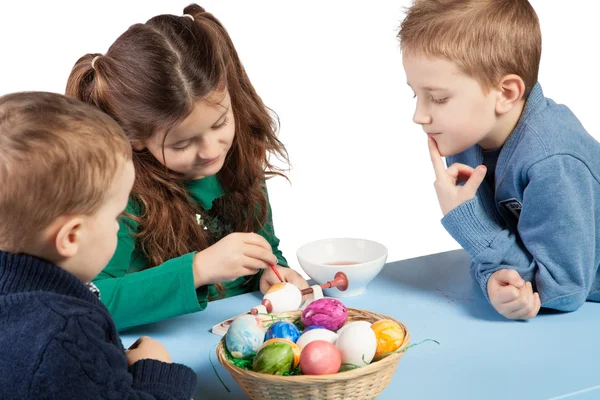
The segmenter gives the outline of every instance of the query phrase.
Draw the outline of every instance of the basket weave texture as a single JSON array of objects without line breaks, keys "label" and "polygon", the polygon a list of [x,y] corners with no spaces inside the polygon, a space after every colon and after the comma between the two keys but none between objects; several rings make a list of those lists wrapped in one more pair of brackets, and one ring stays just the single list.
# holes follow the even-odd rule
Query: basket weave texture
[{"label": "basket weave texture", "polygon": [[[257,400],[312,399],[332,400],[337,399],[363,400],[375,398],[389,383],[404,352],[393,353],[380,360],[363,367],[331,375],[303,375],[281,376],[259,373],[237,367],[227,360],[223,340],[217,346],[217,354],[219,361],[230,374],[250,399]],[[348,322],[364,320],[373,323],[382,319],[389,319],[398,322],[404,331],[405,339],[400,348],[404,348],[410,344],[410,336],[408,331],[402,323],[392,318],[371,311],[348,308]],[[300,317],[301,310],[275,314],[279,317]],[[266,323],[271,322],[272,318],[265,316],[260,317]]]}]

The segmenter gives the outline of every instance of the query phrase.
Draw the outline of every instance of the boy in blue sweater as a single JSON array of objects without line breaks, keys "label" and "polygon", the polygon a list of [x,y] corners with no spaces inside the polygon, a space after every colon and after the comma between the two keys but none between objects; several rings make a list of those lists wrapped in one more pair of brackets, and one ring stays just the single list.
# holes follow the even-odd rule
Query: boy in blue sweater
[{"label": "boy in blue sweater", "polygon": [[119,125],[105,114],[72,98],[57,94],[30,92],[0,96],[0,251],[0,399],[84,399],[88,398],[135,399],[190,399],[195,388],[196,376],[188,367],[173,363],[163,345],[143,336],[128,351],[123,348],[110,315],[88,283],[102,270],[113,254],[117,243],[118,217],[126,206],[134,178],[130,144]]},{"label": "boy in blue sweater", "polygon": [[[436,177],[435,187],[443,215],[442,224],[470,256],[472,274],[495,309],[507,319],[527,319],[536,316],[541,306],[564,311],[574,311],[587,300],[600,301],[600,211],[600,144],[585,129],[569,109],[545,97],[537,80],[541,51],[541,32],[536,14],[527,0],[418,0],[408,11],[399,31],[404,67],[408,82],[417,99],[414,122],[421,125],[428,137],[429,149]],[[447,170],[441,156],[446,156]]]}]

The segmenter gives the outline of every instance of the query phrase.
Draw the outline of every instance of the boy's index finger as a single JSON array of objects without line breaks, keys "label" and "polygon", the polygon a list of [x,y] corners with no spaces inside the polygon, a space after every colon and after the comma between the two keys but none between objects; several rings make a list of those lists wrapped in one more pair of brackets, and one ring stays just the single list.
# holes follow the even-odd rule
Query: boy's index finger
[{"label": "boy's index finger", "polygon": [[444,175],[446,171],[446,168],[438,149],[437,144],[431,137],[428,137],[428,146],[431,160],[436,177],[440,177]]}]

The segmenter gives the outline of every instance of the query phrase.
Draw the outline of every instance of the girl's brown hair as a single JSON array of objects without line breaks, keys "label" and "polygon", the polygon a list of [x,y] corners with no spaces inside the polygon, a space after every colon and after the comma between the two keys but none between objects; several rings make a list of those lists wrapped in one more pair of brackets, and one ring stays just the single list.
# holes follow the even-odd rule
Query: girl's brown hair
[{"label": "girl's brown hair", "polygon": [[[133,144],[143,143],[159,132],[168,132],[190,114],[195,103],[226,87],[230,93],[235,121],[235,136],[223,167],[217,175],[226,193],[218,204],[218,216],[236,231],[247,232],[259,230],[266,223],[268,206],[264,185],[265,179],[273,175],[283,175],[281,170],[270,163],[268,156],[272,154],[287,162],[287,152],[276,136],[277,124],[255,91],[240,61],[228,33],[217,19],[198,5],[191,4],[183,12],[194,17],[167,15],[155,16],[144,24],[133,25],[113,43],[105,55],[87,54],[77,61],[68,79],[66,94],[98,107],[118,121]],[[152,267],[189,252],[202,250],[214,243],[214,239],[196,223],[195,214],[199,211],[184,187],[182,176],[169,170],[145,149],[134,150],[133,157],[136,173],[132,195],[142,208],[140,217],[131,216],[139,223],[138,241],[140,250],[145,254]]]}]

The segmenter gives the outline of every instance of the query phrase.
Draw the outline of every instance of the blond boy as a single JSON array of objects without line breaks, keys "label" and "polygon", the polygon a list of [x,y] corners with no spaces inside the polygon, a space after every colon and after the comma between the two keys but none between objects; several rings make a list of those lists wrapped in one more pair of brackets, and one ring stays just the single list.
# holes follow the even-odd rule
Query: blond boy
[{"label": "blond boy", "polygon": [[[600,199],[600,144],[587,132],[569,109],[545,97],[537,80],[541,51],[541,33],[536,13],[527,0],[418,0],[408,11],[399,33],[407,81],[417,98],[414,122],[421,125],[428,137],[429,149],[436,177],[435,187],[443,215],[442,224],[470,256],[472,274],[495,309],[507,318],[526,319],[534,317],[542,306],[564,311],[575,311],[587,300],[600,301],[600,214],[597,210]],[[443,166],[442,156],[450,167]]]},{"label": "blond boy", "polygon": [[97,291],[91,291],[87,285],[103,268],[111,257],[116,247],[118,224],[117,219],[126,206],[134,178],[129,142],[116,122],[93,107],[59,94],[33,92],[10,94],[0,98],[0,271],[0,399],[70,399],[99,398],[190,399],[195,387],[195,373],[185,366],[172,363],[164,346],[144,336],[128,351],[123,348],[110,315],[99,299]]}]

